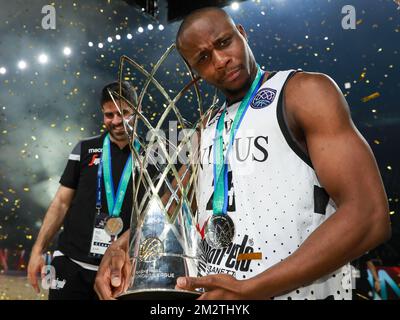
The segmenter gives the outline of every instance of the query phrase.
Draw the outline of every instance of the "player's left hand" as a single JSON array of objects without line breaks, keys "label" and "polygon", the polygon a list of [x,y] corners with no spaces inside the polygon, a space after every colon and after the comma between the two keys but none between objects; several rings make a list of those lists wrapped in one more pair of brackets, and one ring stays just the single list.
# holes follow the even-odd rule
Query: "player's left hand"
[{"label": "player's left hand", "polygon": [[193,291],[198,288],[204,288],[206,292],[201,295],[197,300],[245,300],[258,299],[248,289],[246,280],[237,280],[232,276],[225,274],[219,274],[217,275],[210,275],[202,277],[181,277],[177,279],[177,284],[176,288],[180,289]]}]

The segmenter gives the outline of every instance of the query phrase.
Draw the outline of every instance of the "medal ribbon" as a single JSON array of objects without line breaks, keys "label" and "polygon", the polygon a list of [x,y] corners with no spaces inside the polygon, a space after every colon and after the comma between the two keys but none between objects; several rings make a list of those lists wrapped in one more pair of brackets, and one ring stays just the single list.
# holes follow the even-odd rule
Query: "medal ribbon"
[{"label": "medal ribbon", "polygon": [[102,155],[98,170],[97,177],[97,193],[96,208],[99,209],[101,208],[101,180],[104,173],[104,181],[105,189],[107,200],[108,211],[110,216],[115,217],[119,217],[122,205],[130,178],[132,171],[132,154],[130,154],[127,160],[117,188],[117,193],[114,192],[114,185],[112,177],[111,166],[111,160],[110,141],[109,134],[107,134],[104,140],[103,144],[103,148]]},{"label": "medal ribbon", "polygon": [[264,73],[263,72],[257,64],[257,74],[249,90],[240,104],[234,119],[230,132],[227,149],[224,156],[224,143],[223,138],[224,122],[226,106],[217,123],[214,144],[214,166],[213,170],[214,178],[213,213],[215,215],[223,215],[227,213],[228,199],[228,167],[227,160],[230,149],[233,144],[236,133],[250,104],[261,85]]}]

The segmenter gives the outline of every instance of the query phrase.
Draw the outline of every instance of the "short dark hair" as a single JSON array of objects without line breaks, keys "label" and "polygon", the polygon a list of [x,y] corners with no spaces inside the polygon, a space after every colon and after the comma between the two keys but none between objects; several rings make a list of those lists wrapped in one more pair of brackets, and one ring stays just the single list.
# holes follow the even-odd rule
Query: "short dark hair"
[{"label": "short dark hair", "polygon": [[[108,102],[113,100],[112,99],[110,95],[109,92],[115,92],[119,94],[120,90],[120,83],[118,82],[113,82],[108,84],[102,89],[100,101],[100,105],[103,109],[103,105]],[[131,86],[129,82],[125,81],[121,82],[121,94],[125,99],[131,103],[136,106],[138,101],[136,90]]]},{"label": "short dark hair", "polygon": [[196,20],[200,18],[205,14],[209,13],[210,12],[216,12],[221,14],[227,18],[227,19],[231,20],[233,25],[235,25],[235,24],[230,16],[224,9],[218,7],[206,6],[208,7],[203,7],[192,11],[184,18],[179,27],[176,36],[175,42],[178,52],[180,52],[180,45],[179,40],[184,30]]}]

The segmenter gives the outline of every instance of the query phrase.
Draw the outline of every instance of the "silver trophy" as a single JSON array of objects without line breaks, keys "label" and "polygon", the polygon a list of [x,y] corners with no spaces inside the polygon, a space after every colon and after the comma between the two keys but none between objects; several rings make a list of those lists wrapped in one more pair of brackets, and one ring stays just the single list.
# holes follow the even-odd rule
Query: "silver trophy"
[{"label": "silver trophy", "polygon": [[[197,81],[188,68],[191,80],[174,98],[169,97],[170,90],[166,90],[155,77],[156,72],[175,47],[171,45],[149,73],[138,63],[126,56],[121,57],[119,72],[119,82],[128,80],[124,76],[124,70],[135,68],[144,78],[137,105],[123,97],[120,85],[120,92],[110,92],[114,102],[124,119],[124,128],[129,137],[133,168],[133,205],[130,229],[129,253],[132,266],[129,287],[119,298],[123,300],[140,299],[194,299],[200,295],[201,291],[187,291],[175,289],[177,278],[183,276],[199,276],[198,268],[201,263],[206,264],[198,253],[201,238],[196,228],[197,217],[196,196],[197,177],[199,169],[199,160],[198,134],[206,117],[210,116],[211,108],[203,115],[199,89],[197,85]],[[185,120],[177,105],[178,100],[193,87],[197,102],[196,109],[198,113],[195,125]],[[144,110],[142,106],[143,99],[150,85],[164,98],[164,104],[159,103],[157,120],[155,120],[152,113]],[[171,121],[176,123],[181,135],[180,141],[167,138],[163,129]],[[217,99],[214,95],[214,106]]]}]

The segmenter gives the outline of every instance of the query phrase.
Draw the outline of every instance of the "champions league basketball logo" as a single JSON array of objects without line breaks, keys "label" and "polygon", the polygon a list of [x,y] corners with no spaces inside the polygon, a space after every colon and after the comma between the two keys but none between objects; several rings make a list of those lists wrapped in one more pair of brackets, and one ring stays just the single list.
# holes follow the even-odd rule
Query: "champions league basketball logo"
[{"label": "champions league basketball logo", "polygon": [[276,95],[276,90],[268,88],[264,88],[259,91],[254,98],[250,106],[254,109],[261,109],[266,107],[272,103]]}]

